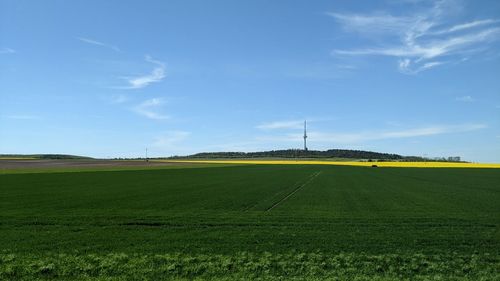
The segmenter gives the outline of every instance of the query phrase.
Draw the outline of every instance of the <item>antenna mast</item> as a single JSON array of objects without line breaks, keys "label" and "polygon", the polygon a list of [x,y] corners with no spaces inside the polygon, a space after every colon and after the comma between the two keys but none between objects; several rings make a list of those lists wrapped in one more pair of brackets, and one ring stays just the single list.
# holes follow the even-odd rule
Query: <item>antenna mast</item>
[{"label": "antenna mast", "polygon": [[306,119],[304,122],[304,137],[303,135],[304,141],[304,149],[305,151],[309,150],[307,148],[307,130]]}]

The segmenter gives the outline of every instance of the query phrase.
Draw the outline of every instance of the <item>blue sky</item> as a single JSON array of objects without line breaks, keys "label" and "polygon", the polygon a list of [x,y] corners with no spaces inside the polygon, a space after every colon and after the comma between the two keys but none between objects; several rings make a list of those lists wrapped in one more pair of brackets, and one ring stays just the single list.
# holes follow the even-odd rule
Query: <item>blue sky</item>
[{"label": "blue sky", "polygon": [[253,151],[302,147],[302,121],[308,119],[310,149],[344,148],[427,156],[460,156],[469,161],[500,162],[500,1],[259,1],[47,1],[0,0],[0,153],[63,153],[105,157],[142,157],[147,146],[152,156],[182,155],[202,151]]}]

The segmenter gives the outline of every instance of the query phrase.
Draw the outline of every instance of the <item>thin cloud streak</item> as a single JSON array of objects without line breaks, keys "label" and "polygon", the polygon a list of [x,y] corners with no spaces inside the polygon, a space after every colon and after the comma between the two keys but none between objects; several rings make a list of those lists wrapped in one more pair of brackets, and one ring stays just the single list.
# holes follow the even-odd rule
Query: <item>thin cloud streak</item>
[{"label": "thin cloud streak", "polygon": [[[371,38],[375,37],[386,39],[386,42],[391,42],[382,47],[354,49],[337,49],[332,51],[333,55],[365,56],[371,55],[397,57],[399,61],[398,67],[401,72],[408,74],[414,74],[444,64],[442,60],[436,59],[446,57],[460,62],[464,53],[482,47],[486,43],[500,39],[500,29],[497,25],[500,21],[496,19],[484,19],[458,24],[443,28],[446,24],[447,9],[443,6],[445,2],[437,2],[430,10],[410,16],[400,17],[387,14],[365,15],[333,13],[329,13],[347,32],[356,32]],[[452,4],[457,5],[457,3],[449,2]]]},{"label": "thin cloud streak", "polygon": [[419,45],[410,45],[387,48],[375,49],[345,50],[334,50],[334,53],[345,55],[381,55],[399,57],[409,57],[418,58],[419,60],[430,59],[452,53],[452,51],[459,49],[463,46],[482,42],[493,39],[497,39],[497,35],[500,35],[500,28],[491,28],[478,33],[462,36],[454,37],[443,40],[434,41],[425,46]]},{"label": "thin cloud streak", "polygon": [[127,102],[130,99],[127,96],[123,95],[115,95],[111,97],[111,103],[115,104],[119,104]]},{"label": "thin cloud streak", "polygon": [[478,20],[466,23],[453,26],[450,28],[432,33],[434,35],[444,34],[449,33],[460,31],[476,27],[485,25],[489,25],[494,24],[499,22],[499,20],[489,19],[485,19],[487,20]]},{"label": "thin cloud streak", "polygon": [[180,142],[182,142],[188,138],[191,134],[190,132],[184,131],[171,131],[173,132],[168,132],[160,136],[156,137],[153,143],[153,147],[164,149],[168,149],[176,147]]},{"label": "thin cloud streak", "polygon": [[117,52],[121,52],[121,50],[117,47],[116,46],[105,43],[95,40],[88,38],[80,37],[76,37],[76,39],[86,43],[90,44],[107,48],[111,49]]},{"label": "thin cloud streak", "polygon": [[[326,143],[324,142],[347,144],[365,142],[365,141],[419,137],[431,136],[455,133],[462,133],[487,128],[487,125],[483,124],[462,124],[460,125],[438,125],[411,129],[394,131],[380,131],[351,133],[333,133],[313,131],[308,133],[309,139],[319,143]],[[296,142],[301,141],[303,137],[302,134],[288,134],[283,136],[266,136],[256,137],[260,141],[281,141]]]},{"label": "thin cloud streak", "polygon": [[475,100],[472,96],[468,95],[466,96],[458,97],[454,100],[461,102],[474,102]]},{"label": "thin cloud streak", "polygon": [[343,29],[347,31],[356,32],[364,34],[377,34],[393,32],[398,33],[409,25],[413,20],[412,18],[404,17],[397,17],[387,14],[368,15],[352,14],[343,14],[339,13],[327,12],[326,14],[333,17],[342,25]]},{"label": "thin cloud streak", "polygon": [[157,120],[164,120],[169,119],[169,116],[163,114],[159,112],[158,111],[158,107],[159,108],[165,103],[163,99],[159,98],[155,98],[147,100],[146,100],[141,103],[135,107],[134,106],[133,111],[141,115],[150,119]]},{"label": "thin cloud streak", "polygon": [[304,121],[302,120],[294,120],[290,121],[279,121],[264,123],[257,126],[255,127],[258,129],[264,130],[285,129],[302,129],[303,127]]},{"label": "thin cloud streak", "polygon": [[416,74],[420,72],[440,65],[445,64],[445,62],[439,61],[428,62],[423,64],[422,66],[415,68],[411,68],[412,63],[410,59],[402,59],[404,60],[399,60],[399,70],[404,73],[409,74]]},{"label": "thin cloud streak", "polygon": [[4,48],[0,49],[0,54],[12,54],[17,52],[13,49],[9,48]]},{"label": "thin cloud streak", "polygon": [[118,87],[121,89],[138,89],[143,88],[153,83],[161,82],[166,76],[165,69],[166,68],[164,63],[160,61],[152,59],[152,57],[146,54],[145,60],[150,63],[157,65],[150,74],[131,78],[126,78],[127,82],[128,82],[129,86],[123,87]]},{"label": "thin cloud streak", "polygon": [[376,136],[376,139],[399,138],[417,137],[424,136],[428,136],[444,134],[455,133],[467,132],[487,128],[486,124],[462,124],[464,125],[440,126],[433,126],[408,130],[382,133],[378,136]]}]

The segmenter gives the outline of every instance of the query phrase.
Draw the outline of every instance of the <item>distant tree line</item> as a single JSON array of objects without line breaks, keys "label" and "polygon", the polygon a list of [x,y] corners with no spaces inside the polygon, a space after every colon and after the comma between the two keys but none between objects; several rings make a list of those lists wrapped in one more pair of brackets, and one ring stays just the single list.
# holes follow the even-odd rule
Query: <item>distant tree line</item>
[{"label": "distant tree line", "polygon": [[411,161],[419,161],[424,160],[420,157],[408,156],[403,156],[396,154],[382,153],[369,151],[337,149],[332,149],[323,151],[315,150],[310,150],[288,149],[286,150],[277,150],[258,152],[204,152],[182,157],[178,156],[170,157],[173,158],[337,158],[360,159],[386,160]]},{"label": "distant tree line", "polygon": [[[152,157],[148,159],[183,159],[187,158],[208,159],[215,159],[219,158],[226,159],[249,158],[296,158],[325,159],[330,158],[353,159],[371,161],[409,161],[413,162],[420,161],[436,162],[434,161],[447,162],[462,162],[459,157],[437,158],[427,158],[415,156],[404,156],[395,154],[358,150],[332,149],[323,151],[315,150],[287,149],[285,150],[277,150],[257,152],[204,152],[186,156],[158,157]],[[47,159],[94,159],[90,157],[72,155],[60,154],[0,154],[0,157]],[[129,160],[133,159],[140,160],[146,160],[142,157],[136,158],[113,158],[116,160]]]}]

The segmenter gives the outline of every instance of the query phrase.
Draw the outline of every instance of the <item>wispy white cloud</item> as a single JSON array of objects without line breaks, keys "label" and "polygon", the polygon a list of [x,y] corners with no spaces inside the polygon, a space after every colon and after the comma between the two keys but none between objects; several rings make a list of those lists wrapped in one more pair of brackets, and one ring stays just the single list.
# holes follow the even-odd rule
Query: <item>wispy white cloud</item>
[{"label": "wispy white cloud", "polygon": [[339,64],[335,66],[339,69],[353,70],[358,68],[354,65],[346,64]]},{"label": "wispy white cloud", "polygon": [[81,37],[76,37],[76,39],[86,43],[90,44],[107,48],[111,49],[117,52],[121,52],[121,50],[117,47],[113,45],[101,42],[93,39]]},{"label": "wispy white cloud", "polygon": [[335,53],[349,55],[381,55],[399,57],[405,57],[416,58],[415,63],[424,60],[451,54],[453,52],[469,45],[475,44],[490,40],[497,39],[500,34],[500,30],[499,26],[494,28],[490,28],[477,33],[453,37],[440,40],[435,40],[424,45],[418,45],[412,42],[406,42],[406,45],[401,46],[373,49],[343,50],[334,50]]},{"label": "wispy white cloud", "polygon": [[265,147],[261,145],[264,143],[258,140],[249,140],[251,141],[233,142],[223,142],[206,146],[204,151],[210,152],[227,151],[233,151],[246,152],[253,151],[266,150],[269,148],[263,148]]},{"label": "wispy white cloud", "polygon": [[[337,133],[313,131],[308,132],[309,140],[318,143],[326,143],[349,144],[375,140],[422,137],[455,133],[460,133],[478,130],[487,128],[487,125],[483,124],[461,124],[459,125],[437,125],[393,131],[374,131],[364,132],[342,133]],[[263,136],[257,137],[258,140],[263,141],[273,141],[296,142],[300,142],[303,137],[301,133],[296,133],[277,136]]]},{"label": "wispy white cloud", "polygon": [[290,121],[278,121],[263,123],[257,126],[256,127],[256,128],[264,130],[285,129],[302,129],[304,125],[304,120],[292,120]]},{"label": "wispy white cloud", "polygon": [[172,148],[176,146],[180,143],[186,140],[191,134],[190,132],[184,131],[171,131],[173,132],[168,132],[156,137],[153,143],[153,146],[159,148],[165,149]]},{"label": "wispy white cloud", "polygon": [[398,138],[416,137],[436,135],[454,133],[459,133],[464,132],[473,131],[486,128],[488,126],[484,124],[463,124],[459,125],[450,125],[446,126],[440,125],[406,130],[390,132],[384,132],[379,134],[375,136],[375,139]]},{"label": "wispy white cloud", "polygon": [[408,74],[416,74],[420,72],[440,65],[444,64],[444,62],[438,61],[426,62],[417,67],[413,67],[414,62],[413,64],[412,60],[411,60],[407,58],[403,59],[400,59],[398,63],[399,69],[402,72]]},{"label": "wispy white cloud", "polygon": [[1,48],[0,50],[0,54],[12,54],[17,52],[13,49],[9,48]]},{"label": "wispy white cloud", "polygon": [[145,60],[150,63],[157,65],[150,74],[134,77],[125,78],[129,85],[124,87],[119,88],[126,89],[136,89],[143,88],[153,83],[159,82],[163,80],[166,76],[165,69],[166,68],[164,63],[160,61],[152,59],[152,57],[146,54]]},{"label": "wispy white cloud", "polygon": [[161,98],[153,98],[144,101],[135,107],[134,106],[133,111],[141,115],[150,119],[158,120],[162,120],[169,119],[169,116],[165,115],[158,111],[158,110],[161,106],[165,104],[165,101]]},{"label": "wispy white cloud", "polygon": [[412,23],[413,19],[408,17],[398,17],[385,13],[381,13],[372,15],[350,14],[348,13],[344,14],[340,13],[328,12],[326,14],[335,18],[342,26],[346,31],[352,31],[364,34],[376,34],[392,32],[399,32],[410,24]]},{"label": "wispy white cloud", "polygon": [[129,99],[126,95],[120,94],[118,95],[113,95],[111,98],[111,103],[116,104],[124,103],[128,101]]},{"label": "wispy white cloud", "polygon": [[463,102],[474,102],[475,100],[472,96],[468,95],[464,96],[463,96],[455,98],[456,101]]},{"label": "wispy white cloud", "polygon": [[369,15],[329,13],[346,31],[356,32],[369,38],[376,37],[378,42],[382,41],[386,42],[383,46],[355,49],[335,49],[332,53],[338,55],[374,55],[394,57],[398,58],[400,71],[409,74],[413,74],[436,67],[445,63],[440,59],[445,57],[449,60],[461,61],[463,54],[472,50],[477,51],[481,48],[486,49],[486,43],[500,39],[500,28],[498,24],[500,20],[494,19],[483,19],[454,25],[450,25],[447,16],[447,9],[443,3],[450,5],[459,5],[454,1],[437,1],[431,9],[408,16],[394,16],[386,13]]},{"label": "wispy white cloud", "polygon": [[[487,128],[487,124],[473,123],[465,123],[467,124],[445,125],[434,125],[396,130],[380,130],[353,132],[336,132],[314,131],[307,132],[309,137],[308,141],[316,148],[330,148],[334,145],[339,145],[353,149],[367,149],[373,141],[379,140],[400,139],[405,138],[412,142],[418,142],[424,137],[436,136],[440,135],[464,133]],[[269,134],[246,138],[245,142],[220,143],[206,146],[204,151],[253,151],[279,149],[286,147],[301,146],[303,139],[302,133],[296,132],[281,134],[273,134]]]},{"label": "wispy white cloud", "polygon": [[442,30],[436,31],[432,33],[433,35],[450,33],[464,30],[480,26],[494,24],[499,22],[499,20],[490,19],[487,19],[483,20],[478,20],[461,24],[455,25],[449,28]]}]

